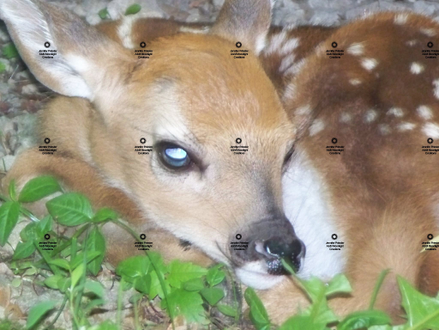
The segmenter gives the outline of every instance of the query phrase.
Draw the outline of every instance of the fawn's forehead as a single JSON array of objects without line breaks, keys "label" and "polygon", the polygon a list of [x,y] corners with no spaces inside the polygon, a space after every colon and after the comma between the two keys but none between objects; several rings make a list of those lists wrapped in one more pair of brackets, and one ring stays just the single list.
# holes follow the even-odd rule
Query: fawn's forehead
[{"label": "fawn's forehead", "polygon": [[[189,131],[198,136],[211,136],[224,135],[228,132],[235,135],[241,132],[252,132],[256,134],[269,134],[272,140],[289,140],[294,133],[293,125],[289,122],[275,90],[256,58],[250,54],[244,59],[236,59],[229,54],[235,44],[213,36],[184,35],[177,38],[165,39],[157,45],[151,61],[138,72],[134,73],[133,81],[146,90],[140,94],[147,108],[145,111],[155,119],[155,123],[167,130],[179,126],[182,132]],[[145,79],[149,82],[144,84]]]}]

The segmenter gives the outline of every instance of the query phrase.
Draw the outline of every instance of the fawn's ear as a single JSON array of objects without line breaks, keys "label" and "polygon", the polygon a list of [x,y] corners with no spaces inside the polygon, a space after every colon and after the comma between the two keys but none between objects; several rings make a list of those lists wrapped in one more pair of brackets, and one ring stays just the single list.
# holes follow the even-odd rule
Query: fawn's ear
[{"label": "fawn's ear", "polygon": [[[0,18],[4,20],[11,36],[21,56],[37,79],[45,85],[56,92],[68,96],[82,97],[92,100],[102,84],[107,68],[114,67],[113,63],[115,59],[128,58],[123,48],[103,35],[76,15],[45,2],[26,0],[0,0]],[[52,56],[56,49],[56,55]]]},{"label": "fawn's ear", "polygon": [[265,41],[271,22],[271,11],[274,0],[226,0],[220,12],[216,22],[212,28],[211,33],[236,42],[241,42],[243,46],[254,51],[258,54],[265,47]]}]

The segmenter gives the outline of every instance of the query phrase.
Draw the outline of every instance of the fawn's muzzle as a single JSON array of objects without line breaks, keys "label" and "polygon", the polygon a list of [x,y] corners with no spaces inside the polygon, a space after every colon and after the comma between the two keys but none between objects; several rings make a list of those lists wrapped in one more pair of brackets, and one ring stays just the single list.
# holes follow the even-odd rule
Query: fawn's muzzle
[{"label": "fawn's muzzle", "polygon": [[266,273],[273,275],[286,275],[290,273],[282,264],[282,259],[296,272],[301,268],[301,260],[304,258],[306,249],[302,241],[298,239],[291,224],[285,216],[278,216],[276,217],[262,220],[249,226],[247,230],[243,232],[242,236],[248,243],[247,249],[243,250],[239,250],[231,249],[231,256],[235,265],[239,267],[245,265],[246,263],[259,262],[264,265]]}]

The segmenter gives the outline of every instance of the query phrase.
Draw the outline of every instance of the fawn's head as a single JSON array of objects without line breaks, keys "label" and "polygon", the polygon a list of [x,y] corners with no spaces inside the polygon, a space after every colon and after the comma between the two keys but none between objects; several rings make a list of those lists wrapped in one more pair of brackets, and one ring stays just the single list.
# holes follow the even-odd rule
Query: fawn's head
[{"label": "fawn's head", "polygon": [[[159,226],[192,243],[213,258],[233,266],[245,283],[261,288],[268,287],[280,279],[276,275],[285,273],[278,258],[284,257],[298,268],[305,249],[282,211],[281,176],[291,153],[295,132],[283,109],[272,84],[266,76],[257,59],[270,24],[271,3],[267,0],[227,1],[209,35],[194,35],[184,34],[162,39],[148,45],[154,54],[148,59],[138,59],[133,52],[112,41],[74,15],[46,3],[27,0],[1,2],[1,16],[5,21],[21,55],[37,78],[44,84],[59,94],[89,99],[93,106],[93,129],[90,133],[90,152],[92,161],[108,179],[124,189],[137,203],[149,218]],[[154,148],[150,155],[139,155],[134,149],[141,139]],[[232,54],[238,41],[249,54],[243,59],[236,59]],[[39,50],[57,50],[53,59],[43,58]],[[233,241],[248,242],[248,249],[241,250],[231,245]],[[243,155],[236,149],[249,148]]]}]

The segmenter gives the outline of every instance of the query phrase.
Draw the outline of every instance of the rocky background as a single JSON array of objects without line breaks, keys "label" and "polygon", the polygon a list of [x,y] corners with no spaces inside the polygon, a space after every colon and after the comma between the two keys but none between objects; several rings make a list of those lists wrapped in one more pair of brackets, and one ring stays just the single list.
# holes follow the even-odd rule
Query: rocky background
[{"label": "rocky background", "polygon": [[[0,22],[0,178],[11,166],[17,154],[36,143],[34,133],[36,114],[54,94],[36,81],[10,46],[11,42],[4,24]],[[410,10],[428,15],[439,21],[439,0],[290,0],[277,0],[274,9],[273,21],[274,25],[307,24],[317,24],[329,26],[339,25],[363,15],[378,11],[399,10]],[[142,6],[141,14],[191,22],[198,21],[214,21],[224,0],[62,0],[51,0],[85,18],[90,24],[97,24],[102,20],[98,14],[102,9],[106,8],[111,19],[116,19],[122,16],[130,5],[136,3]],[[0,320],[8,313],[20,319],[35,302],[50,298],[47,292],[40,292],[30,285],[20,285],[4,262],[12,250],[7,246],[0,250]],[[103,271],[100,281],[109,287],[113,284]]]}]

